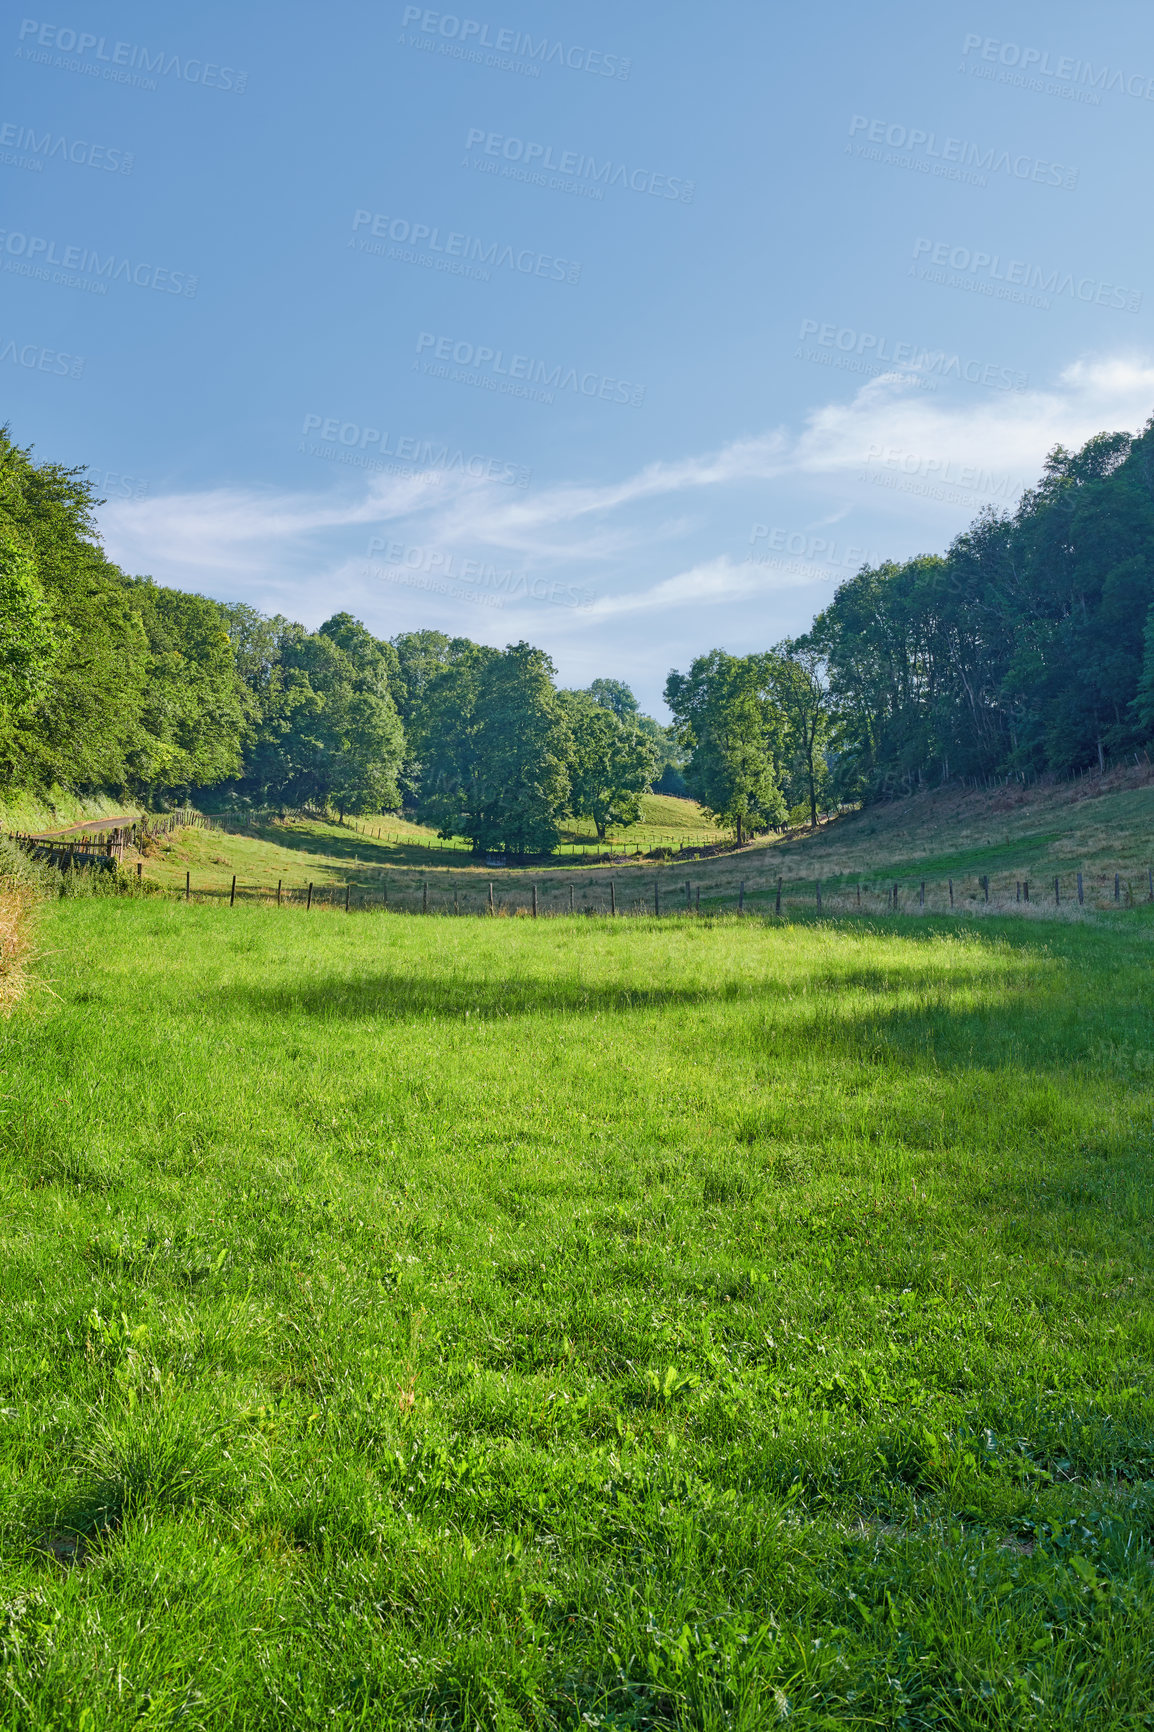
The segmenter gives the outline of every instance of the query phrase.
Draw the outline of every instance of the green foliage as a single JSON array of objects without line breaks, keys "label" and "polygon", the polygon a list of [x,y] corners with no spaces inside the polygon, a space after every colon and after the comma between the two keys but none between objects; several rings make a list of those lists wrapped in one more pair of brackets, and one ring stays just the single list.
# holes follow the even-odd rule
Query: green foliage
[{"label": "green foliage", "polygon": [[839,589],[805,640],[828,661],[833,707],[831,753],[838,793],[845,798],[885,795],[959,775],[988,775],[1017,769],[1068,771],[1138,748],[1154,738],[1147,622],[1154,599],[1154,421],[1138,436],[1102,432],[1076,453],[1054,447],[1038,486],[1026,492],[1013,515],[987,509],[941,558],[924,557],[862,570]]},{"label": "green foliage", "polygon": [[684,777],[691,794],[719,821],[736,828],[739,844],[744,834],[781,822],[787,809],[781,789],[782,760],[788,723],[777,690],[777,658],[766,653],[738,658],[717,650],[694,660],[688,674],[671,673],[665,687],[665,700],[673,715],[675,735],[688,754]]},{"label": "green foliage", "polygon": [[600,678],[594,680],[587,689],[588,696],[599,706],[610,710],[620,722],[638,715],[639,705],[631,689],[626,683],[614,679]]},{"label": "green foliage", "polygon": [[776,647],[772,678],[775,693],[787,720],[787,799],[794,799],[800,791],[804,798],[811,827],[817,828],[819,804],[832,784],[826,754],[830,733],[830,695],[822,657],[806,639],[786,640]]},{"label": "green foliage", "polygon": [[163,588],[147,580],[137,580],[129,593],[147,635],[149,653],[140,712],[140,743],[130,761],[130,781],[161,796],[196,786],[209,786],[235,775],[241,770],[241,744],[245,720],[244,688],[221,606],[203,597]]},{"label": "green foliage", "polygon": [[401,679],[397,652],[344,613],[314,633],[241,604],[225,604],[125,575],[102,554],[92,517],[93,496],[82,470],[35,462],[4,430],[0,435],[0,770],[10,794],[121,789],[159,802],[222,786],[230,798],[333,805],[341,812],[375,811],[396,803],[404,740],[391,689]]},{"label": "green foliage", "polygon": [[516,923],[311,914],[127,901],[55,903],[42,919],[46,990],[2,1027],[5,1108],[0,1133],[0,1667],[8,1725],[27,1727],[564,1728],[1139,1728],[1149,1716],[1154,1613],[1151,1358],[1153,1085],[1146,944],[1103,927],[795,924],[677,919]]},{"label": "green foliage", "polygon": [[377,812],[395,805],[399,798],[397,778],[403,755],[403,730],[389,690],[389,656],[385,647],[346,613],[327,621],[316,634],[282,620],[267,648],[249,765],[239,790],[257,802],[337,809],[339,813]]},{"label": "green foliage", "polygon": [[561,693],[570,739],[568,766],[571,786],[570,803],[573,815],[592,818],[598,837],[604,839],[609,826],[626,826],[640,821],[642,795],[648,791],[658,773],[658,753],[650,736],[638,724],[632,712],[604,705],[591,697],[591,691]]},{"label": "green foliage", "polygon": [[57,639],[33,556],[0,529],[0,716],[6,725],[19,718],[46,690],[56,655]]},{"label": "green foliage", "polygon": [[572,750],[566,720],[552,682],[553,665],[543,652],[521,642],[501,652],[471,645],[431,678],[423,699],[423,721],[417,744],[422,765],[417,810],[422,821],[435,825],[442,835],[465,835],[478,851],[488,849],[521,853],[548,852],[556,845],[571,796],[567,764]]},{"label": "green foliage", "polygon": [[143,744],[140,715],[148,661],[147,637],[123,576],[98,547],[92,520],[92,495],[81,471],[54,464],[33,464],[28,451],[15,445],[5,428],[0,433],[0,532],[32,560],[43,599],[43,623],[50,619],[57,644],[49,678],[25,711],[8,749],[6,770],[10,787],[42,790],[56,784],[79,789],[124,786],[129,782],[131,754]]}]

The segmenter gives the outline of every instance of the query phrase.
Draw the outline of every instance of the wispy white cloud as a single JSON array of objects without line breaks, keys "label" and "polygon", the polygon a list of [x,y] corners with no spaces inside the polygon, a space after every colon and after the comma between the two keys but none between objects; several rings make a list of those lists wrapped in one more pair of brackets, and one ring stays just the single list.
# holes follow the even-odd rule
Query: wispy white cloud
[{"label": "wispy white cloud", "polygon": [[[566,484],[512,497],[501,485],[469,477],[371,478],[352,491],[303,494],[265,489],[220,489],[109,503],[101,521],[110,554],[128,568],[185,586],[291,596],[307,585],[310,595],[348,577],[349,530],[373,532],[467,557],[480,552],[538,572],[569,566],[587,584],[591,566],[621,569],[627,558],[644,583],[639,548],[649,571],[664,562],[663,548],[741,502],[744,539],[750,485],[807,481],[807,515],[814,511],[813,484],[848,478],[891,454],[929,463],[1006,471],[1026,485],[1038,475],[1043,458],[1056,441],[1075,447],[1097,431],[1141,428],[1154,406],[1154,365],[1143,355],[1084,358],[1065,368],[1050,386],[1016,393],[963,394],[931,399],[900,373],[868,381],[848,402],[822,404],[794,434],[778,429],[703,454],[647,465],[630,477],[598,485]],[[795,572],[743,565],[723,555],[582,609],[582,623],[646,615],[658,609],[723,603],[798,582]],[[822,521],[835,522],[847,514],[843,499],[816,505]],[[917,513],[919,502],[894,494],[893,508]]]},{"label": "wispy white cloud", "polygon": [[[359,495],[285,493],[271,489],[218,489],[165,495],[143,500],[112,501],[102,510],[101,527],[111,555],[131,569],[187,567],[213,573],[225,570],[245,574],[266,570],[273,559],[282,559],[286,544],[297,544],[303,554],[326,532],[363,525],[373,526],[412,517],[423,509],[434,478],[417,477],[394,480],[373,479]],[[458,484],[462,489],[483,484],[466,480]]]},{"label": "wispy white cloud", "polygon": [[814,411],[789,453],[788,466],[799,473],[818,476],[849,472],[889,451],[955,465],[1012,471],[1029,483],[1039,474],[1043,458],[1056,442],[1077,446],[1099,431],[1139,430],[1154,408],[1154,365],[1141,356],[1078,361],[1064,369],[1052,387],[936,401],[927,399],[903,374],[886,375],[866,383],[848,404],[828,404]]},{"label": "wispy white cloud", "polygon": [[601,597],[580,615],[581,622],[594,624],[628,616],[663,613],[680,608],[696,608],[763,596],[779,591],[829,583],[827,571],[815,564],[807,570],[797,562],[735,561],[725,554],[641,589],[610,597]]}]

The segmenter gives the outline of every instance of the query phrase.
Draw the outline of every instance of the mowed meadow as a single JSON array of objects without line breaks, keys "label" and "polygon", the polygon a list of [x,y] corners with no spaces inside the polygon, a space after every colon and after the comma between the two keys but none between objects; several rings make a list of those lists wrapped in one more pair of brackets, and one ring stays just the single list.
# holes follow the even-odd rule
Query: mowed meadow
[{"label": "mowed meadow", "polygon": [[64,899],[41,910],[30,989],[0,1028],[0,1726],[241,1728],[1132,1727],[1154,1724],[1154,1395],[1151,1390],[1154,1053],[1147,910],[1079,922],[673,918],[493,920],[200,905],[149,897]]}]

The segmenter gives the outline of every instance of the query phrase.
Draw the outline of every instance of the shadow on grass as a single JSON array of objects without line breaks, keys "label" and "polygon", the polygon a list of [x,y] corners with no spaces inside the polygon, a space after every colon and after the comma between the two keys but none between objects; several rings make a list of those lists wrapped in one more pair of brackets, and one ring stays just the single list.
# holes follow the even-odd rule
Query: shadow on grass
[{"label": "shadow on grass", "polygon": [[235,833],[285,850],[351,864],[355,861],[363,865],[395,865],[411,863],[477,864],[477,857],[465,848],[442,849],[437,845],[418,842],[385,842],[363,832],[331,830],[312,832],[285,825],[259,823]]},{"label": "shadow on grass", "polygon": [[[1070,1072],[1071,1058],[1061,969],[1034,955],[1029,957],[1029,975],[969,969],[954,979],[935,971],[930,960],[921,969],[858,968],[813,979],[801,995],[794,980],[629,986],[615,982],[454,977],[438,980],[379,969],[356,979],[334,974],[288,985],[234,985],[214,994],[214,1003],[263,1017],[304,1018],[321,1022],[445,1023],[528,1020],[544,1017],[581,1020],[662,1012],[693,1012],[728,1005],[750,1012],[749,1026],[733,1025],[734,1040],[763,1042],[767,1054],[784,1045],[810,1060],[818,1054],[874,1064],[984,1071],[1010,1064],[1018,1071]],[[1099,1013],[1089,1006],[1080,1023],[1082,1037],[1109,1036],[1111,1010],[1104,1002]]]}]

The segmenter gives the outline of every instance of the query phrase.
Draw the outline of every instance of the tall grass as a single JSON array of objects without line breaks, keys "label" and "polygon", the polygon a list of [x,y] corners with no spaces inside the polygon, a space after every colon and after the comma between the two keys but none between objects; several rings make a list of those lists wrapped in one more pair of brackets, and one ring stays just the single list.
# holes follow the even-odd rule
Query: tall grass
[{"label": "tall grass", "polygon": [[378,1727],[1131,1727],[1148,1723],[1154,1662],[1151,1169],[1154,1055],[1145,936],[1047,923],[657,921],[428,921],[78,899],[45,908],[39,989],[4,1026],[0,1199],[0,1726]]}]

